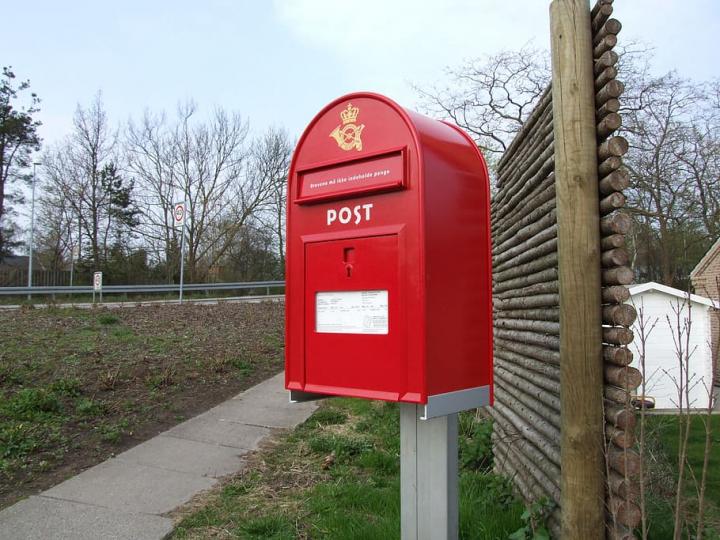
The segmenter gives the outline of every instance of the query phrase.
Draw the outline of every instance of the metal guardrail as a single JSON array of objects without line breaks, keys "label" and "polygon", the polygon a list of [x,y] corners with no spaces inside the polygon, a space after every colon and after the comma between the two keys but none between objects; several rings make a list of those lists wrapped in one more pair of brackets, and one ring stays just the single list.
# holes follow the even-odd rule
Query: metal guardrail
[{"label": "metal guardrail", "polygon": [[[63,294],[93,294],[94,290],[92,285],[86,286],[51,286],[29,287],[0,287],[0,296],[40,295]],[[285,281],[260,281],[256,282],[208,283],[183,284],[183,292],[200,291],[207,291],[261,289],[281,288],[285,286]],[[102,294],[137,294],[168,293],[179,292],[180,284],[162,284],[160,285],[110,285],[102,287]]]}]

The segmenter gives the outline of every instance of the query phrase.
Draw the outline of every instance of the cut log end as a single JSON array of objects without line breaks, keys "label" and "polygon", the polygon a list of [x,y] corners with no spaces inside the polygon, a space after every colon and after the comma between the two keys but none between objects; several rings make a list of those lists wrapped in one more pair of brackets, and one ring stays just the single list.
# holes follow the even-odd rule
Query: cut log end
[{"label": "cut log end", "polygon": [[620,157],[616,156],[610,156],[605,159],[599,163],[598,168],[598,176],[602,178],[606,176],[619,169],[622,165],[622,161]]},{"label": "cut log end", "polygon": [[[613,248],[602,252],[601,259],[602,267],[607,268],[625,266],[630,263],[630,257],[626,249],[620,247],[610,246]],[[624,237],[621,235],[615,235],[606,238],[613,238],[613,242],[617,241],[619,246],[624,246]]]},{"label": "cut log end", "polygon": [[629,268],[625,266],[620,266],[620,267],[605,269],[602,272],[602,277],[603,285],[627,285],[631,284],[634,278],[634,272]]},{"label": "cut log end", "polygon": [[617,44],[617,36],[610,34],[602,39],[595,47],[593,51],[593,57],[597,58],[601,57],[604,53],[614,48]]},{"label": "cut log end", "polygon": [[606,215],[625,206],[626,200],[625,196],[620,192],[614,192],[600,200],[600,215]]},{"label": "cut log end", "polygon": [[632,226],[632,219],[628,214],[621,212],[616,212],[601,219],[601,231],[603,235],[620,234],[624,235],[629,232]]},{"label": "cut log end", "polygon": [[625,347],[620,347],[605,345],[603,348],[603,360],[607,363],[619,366],[627,366],[633,361],[633,355],[631,351]]},{"label": "cut log end", "polygon": [[625,239],[624,235],[618,235],[613,235],[607,236],[601,239],[601,250],[606,251],[618,248],[623,248],[625,245]]},{"label": "cut log end", "polygon": [[596,129],[598,138],[602,140],[620,128],[622,124],[622,120],[621,116],[617,113],[611,113],[602,119],[598,124]]},{"label": "cut log end", "polygon": [[596,104],[599,106],[611,99],[616,99],[620,97],[624,91],[624,84],[616,79],[612,79],[596,93]]},{"label": "cut log end", "polygon": [[635,528],[640,525],[641,514],[640,508],[633,502],[615,497],[610,497],[609,506],[610,513],[614,516],[618,523],[630,528]]},{"label": "cut log end", "polygon": [[619,429],[628,430],[634,429],[637,420],[634,410],[626,406],[619,404],[606,404],[605,411],[606,421],[613,426]]},{"label": "cut log end", "polygon": [[613,385],[633,390],[639,387],[642,382],[642,375],[640,371],[630,366],[621,366],[605,365],[604,368],[606,382]]},{"label": "cut log end", "polygon": [[618,305],[613,305],[603,306],[602,312],[603,322],[605,324],[616,326],[622,326],[627,327],[631,326],[636,319],[637,314],[635,309],[632,305],[626,304],[620,304]]},{"label": "cut log end", "polygon": [[630,344],[634,337],[633,333],[630,329],[622,327],[603,327],[602,332],[603,338],[603,342],[609,344],[623,346]]},{"label": "cut log end", "polygon": [[640,460],[639,456],[635,451],[627,449],[620,449],[610,445],[607,454],[608,465],[609,465],[611,469],[617,472],[621,475],[633,478],[639,474],[640,470]]},{"label": "cut log end", "polygon": [[610,425],[606,425],[606,436],[607,440],[617,447],[623,449],[632,448],[636,441],[632,430],[628,430],[620,429]]},{"label": "cut log end", "polygon": [[606,159],[611,156],[620,157],[627,153],[629,146],[629,142],[623,137],[619,136],[615,136],[610,138],[601,144],[598,149],[598,157],[601,161]]},{"label": "cut log end", "polygon": [[629,173],[624,169],[619,169],[612,172],[600,180],[599,185],[599,190],[602,195],[608,195],[614,192],[620,192],[629,187],[630,183]]},{"label": "cut log end", "polygon": [[630,297],[629,291],[626,287],[622,286],[611,286],[602,288],[602,299],[603,303],[610,304],[620,304],[626,302]]}]

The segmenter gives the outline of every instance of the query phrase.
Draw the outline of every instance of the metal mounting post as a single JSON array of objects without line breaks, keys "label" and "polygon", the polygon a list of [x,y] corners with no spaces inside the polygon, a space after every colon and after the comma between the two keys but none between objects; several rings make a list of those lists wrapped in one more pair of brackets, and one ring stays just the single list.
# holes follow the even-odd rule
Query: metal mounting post
[{"label": "metal mounting post", "polygon": [[401,479],[401,540],[456,540],[458,536],[458,414],[454,413],[426,420],[420,420],[425,408],[420,405],[400,403]]}]

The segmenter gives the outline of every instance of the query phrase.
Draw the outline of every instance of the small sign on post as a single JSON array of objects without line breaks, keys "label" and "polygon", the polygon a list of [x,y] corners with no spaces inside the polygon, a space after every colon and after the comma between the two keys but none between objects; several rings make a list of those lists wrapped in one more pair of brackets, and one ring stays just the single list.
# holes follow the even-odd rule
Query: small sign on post
[{"label": "small sign on post", "polygon": [[182,304],[183,296],[184,266],[184,256],[185,234],[185,223],[187,208],[187,204],[186,200],[181,202],[176,202],[173,207],[173,220],[175,227],[179,227],[181,231],[180,274],[179,299],[179,303]]},{"label": "small sign on post", "polygon": [[102,272],[94,272],[93,277],[93,304],[95,301],[95,293],[98,292],[100,296],[100,303],[102,303],[102,285],[103,281],[102,276]]},{"label": "small sign on post", "polygon": [[182,227],[185,222],[186,208],[186,204],[183,200],[183,202],[178,202],[174,204],[173,213],[173,217],[174,223],[176,227]]}]

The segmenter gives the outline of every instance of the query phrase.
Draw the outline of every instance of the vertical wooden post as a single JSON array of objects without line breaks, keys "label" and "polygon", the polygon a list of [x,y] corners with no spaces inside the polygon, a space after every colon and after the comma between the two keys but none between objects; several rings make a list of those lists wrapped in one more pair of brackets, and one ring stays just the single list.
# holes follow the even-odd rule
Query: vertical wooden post
[{"label": "vertical wooden post", "polygon": [[588,0],[554,0],[550,6],[555,165],[557,199],[560,317],[561,443],[561,523],[563,539],[605,539],[604,513],[603,430],[600,245],[599,238],[599,213],[594,100],[593,62],[590,11]]}]

